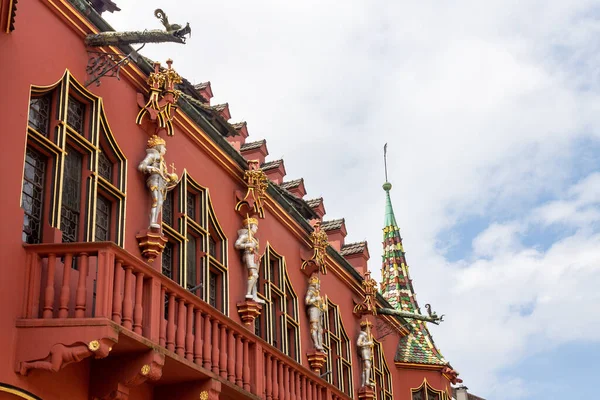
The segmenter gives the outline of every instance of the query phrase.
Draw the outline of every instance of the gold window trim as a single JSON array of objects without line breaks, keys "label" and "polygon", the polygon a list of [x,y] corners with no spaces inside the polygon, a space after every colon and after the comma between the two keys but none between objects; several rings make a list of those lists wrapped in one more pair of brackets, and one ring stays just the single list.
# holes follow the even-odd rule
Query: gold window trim
[{"label": "gold window trim", "polygon": [[[49,220],[52,227],[60,229],[61,223],[62,189],[66,148],[69,143],[83,150],[88,162],[85,166],[91,173],[87,181],[88,187],[82,200],[85,212],[81,219],[84,226],[83,240],[89,242],[94,241],[96,226],[96,201],[99,187],[109,193],[115,204],[115,230],[113,237],[119,246],[124,247],[126,200],[126,181],[127,159],[117,143],[108,123],[103,104],[103,99],[89,91],[66,69],[61,79],[53,84],[44,86],[31,85],[28,108],[32,98],[55,92],[51,106],[51,120],[57,121],[53,140],[27,124],[26,148],[32,144],[50,154],[52,165],[49,186],[52,190],[49,208]],[[70,96],[82,99],[86,106],[87,130],[90,138],[81,135],[67,124],[67,104]],[[102,138],[107,142],[112,156],[117,160],[113,165],[117,169],[115,183],[109,182],[99,177],[98,170],[99,144]]]}]

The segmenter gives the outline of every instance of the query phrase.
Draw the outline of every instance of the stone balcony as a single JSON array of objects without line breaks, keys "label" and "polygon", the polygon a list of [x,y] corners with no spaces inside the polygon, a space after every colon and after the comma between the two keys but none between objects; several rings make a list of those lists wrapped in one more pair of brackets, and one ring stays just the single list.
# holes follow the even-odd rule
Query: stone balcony
[{"label": "stone balcony", "polygon": [[99,399],[128,399],[130,388],[149,382],[155,399],[278,399],[341,400],[349,397],[248,330],[126,251],[109,242],[28,245],[23,245],[27,254],[25,298],[21,318],[17,320],[16,372],[25,376],[35,370],[57,371],[69,364],[91,357],[90,395]]}]

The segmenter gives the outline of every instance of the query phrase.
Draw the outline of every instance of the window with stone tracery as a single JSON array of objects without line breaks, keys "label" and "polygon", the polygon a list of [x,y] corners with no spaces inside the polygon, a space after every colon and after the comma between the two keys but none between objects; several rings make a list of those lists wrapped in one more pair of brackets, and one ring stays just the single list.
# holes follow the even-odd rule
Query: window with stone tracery
[{"label": "window with stone tracery", "polygon": [[287,273],[285,258],[278,253],[268,244],[261,261],[261,270],[259,274],[258,294],[265,302],[261,316],[255,321],[255,333],[269,343],[295,360],[300,361],[298,310],[298,300]]},{"label": "window with stone tracery", "polygon": [[324,346],[328,355],[327,360],[327,371],[331,372],[326,378],[328,382],[332,384],[351,397],[353,392],[352,358],[351,345],[350,341],[342,322],[339,306],[328,300],[328,310],[324,319],[325,325]]},{"label": "window with stone tracery", "polygon": [[377,396],[377,400],[393,400],[391,374],[386,361],[382,344],[375,339],[373,339],[374,343],[371,377],[375,385],[375,391]]},{"label": "window with stone tracery", "polygon": [[[27,243],[44,242],[44,232],[51,234],[50,228],[61,229],[63,242],[113,241],[122,246],[124,229],[125,185],[126,160],[119,148],[108,126],[101,99],[88,91],[67,72],[59,82],[49,87],[32,87],[30,95],[22,195],[21,203],[25,213],[23,228],[23,241]],[[66,102],[67,108],[61,107]]]},{"label": "window with stone tracery", "polygon": [[419,388],[413,389],[411,390],[412,394],[412,400],[446,400],[450,398],[444,391],[440,391],[436,390],[430,386],[426,379]]},{"label": "window with stone tracery", "polygon": [[167,237],[168,243],[162,256],[162,270],[164,274],[202,299],[223,313],[228,313],[228,302],[227,255],[227,240],[219,224],[213,209],[208,190],[198,183],[185,171],[178,186],[168,192],[163,204],[162,217],[163,234]]}]

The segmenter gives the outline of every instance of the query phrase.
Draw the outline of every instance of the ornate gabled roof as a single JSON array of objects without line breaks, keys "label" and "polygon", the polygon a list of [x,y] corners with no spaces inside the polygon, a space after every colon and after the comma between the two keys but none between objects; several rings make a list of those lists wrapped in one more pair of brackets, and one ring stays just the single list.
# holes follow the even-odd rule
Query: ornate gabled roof
[{"label": "ornate gabled roof", "polygon": [[319,198],[306,200],[306,202],[309,206],[309,207],[313,208],[317,207],[323,202],[323,198],[321,197]]},{"label": "ornate gabled roof", "polygon": [[277,160],[271,161],[266,162],[261,165],[261,169],[264,171],[272,169],[277,168],[283,163],[283,160],[281,159]]},{"label": "ornate gabled roof", "polygon": [[362,241],[362,242],[351,243],[343,245],[339,253],[345,256],[364,252],[367,246],[367,242],[366,241]]},{"label": "ornate gabled roof", "polygon": [[[409,274],[399,228],[396,221],[390,197],[391,184],[387,182],[382,186],[386,192],[385,225],[383,232],[382,281],[380,287],[382,295],[395,309],[416,314],[421,314]],[[395,358],[396,362],[438,365],[446,365],[447,363],[437,348],[424,322],[416,319],[409,319],[411,327],[411,333],[401,338]]]},{"label": "ornate gabled roof", "polygon": [[325,231],[335,230],[336,229],[340,229],[343,225],[345,221],[343,218],[339,219],[327,221],[323,221],[321,225],[321,229]]},{"label": "ornate gabled roof", "polygon": [[303,182],[303,178],[299,178],[299,179],[294,180],[281,183],[280,186],[285,189],[288,190],[299,187]]},{"label": "ornate gabled roof", "polygon": [[264,144],[266,143],[266,140],[264,139],[261,140],[252,142],[247,142],[241,145],[240,151],[251,150],[259,148]]}]

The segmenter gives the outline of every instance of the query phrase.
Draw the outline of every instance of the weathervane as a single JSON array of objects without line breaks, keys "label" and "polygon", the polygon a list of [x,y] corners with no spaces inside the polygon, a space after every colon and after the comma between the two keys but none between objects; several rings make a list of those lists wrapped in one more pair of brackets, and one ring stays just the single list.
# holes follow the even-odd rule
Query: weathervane
[{"label": "weathervane", "polygon": [[387,165],[387,143],[385,143],[384,148],[384,159],[385,177],[385,182],[388,182]]}]

